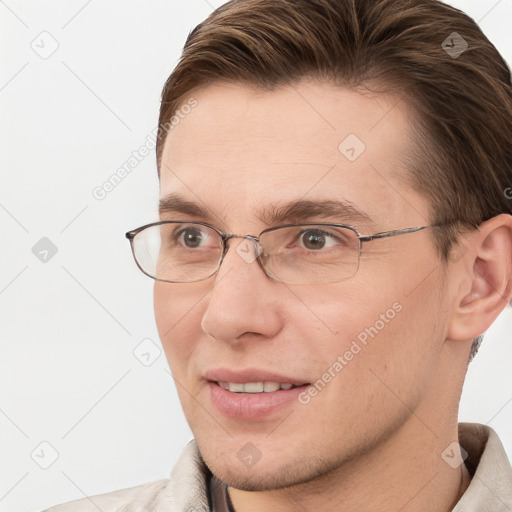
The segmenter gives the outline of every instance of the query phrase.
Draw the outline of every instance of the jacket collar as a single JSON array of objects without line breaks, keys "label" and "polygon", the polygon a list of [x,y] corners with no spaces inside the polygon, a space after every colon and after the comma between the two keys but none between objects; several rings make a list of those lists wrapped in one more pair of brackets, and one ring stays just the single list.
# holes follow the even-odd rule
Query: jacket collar
[{"label": "jacket collar", "polygon": [[472,481],[466,491],[453,510],[453,512],[480,512],[484,511],[501,512],[512,512],[512,470],[502,444],[494,430],[484,425],[467,423],[459,423],[459,443],[469,453],[465,464],[472,475]]},{"label": "jacket collar", "polygon": [[169,482],[163,494],[159,495],[154,505],[154,510],[166,510],[172,504],[171,510],[181,511],[210,512],[208,490],[208,484],[211,473],[202,458],[195,440],[192,440],[186,445],[172,469]]}]

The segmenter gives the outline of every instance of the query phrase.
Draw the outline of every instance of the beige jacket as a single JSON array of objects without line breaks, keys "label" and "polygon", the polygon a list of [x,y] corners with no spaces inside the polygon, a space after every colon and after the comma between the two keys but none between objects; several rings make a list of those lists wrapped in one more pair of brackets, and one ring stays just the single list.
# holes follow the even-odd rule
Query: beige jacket
[{"label": "beige jacket", "polygon": [[[184,449],[172,470],[170,479],[165,479],[127,489],[87,498],[50,508],[45,512],[123,512],[210,512],[208,496],[208,485],[210,472],[202,460],[195,441],[191,441]],[[512,512],[512,470],[500,440],[492,429],[483,425],[464,423],[459,425],[460,444],[468,453],[466,464],[474,475],[466,492],[452,512]]]}]

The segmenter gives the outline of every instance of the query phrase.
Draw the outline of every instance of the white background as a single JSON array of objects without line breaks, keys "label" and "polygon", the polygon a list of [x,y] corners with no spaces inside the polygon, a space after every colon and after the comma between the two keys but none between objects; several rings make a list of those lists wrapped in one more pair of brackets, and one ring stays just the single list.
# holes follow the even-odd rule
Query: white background
[{"label": "white background", "polygon": [[[41,509],[57,503],[167,477],[181,449],[192,436],[184,418],[163,353],[147,368],[132,354],[135,347],[147,337],[159,346],[152,310],[152,281],[136,269],[123,232],[155,219],[158,190],[154,152],[142,161],[102,202],[93,197],[92,190],[107,180],[144,142],[156,125],[161,89],[178,58],[189,31],[221,3],[203,0],[163,1],[33,1],[6,0],[0,2],[0,47],[1,155],[0,224],[2,238],[0,256],[0,341],[1,345],[0,420],[2,462],[0,466],[0,511],[14,510],[21,512]],[[462,400],[461,420],[487,423],[497,430],[512,457],[512,335],[512,315],[510,307],[491,329],[475,362],[471,365]],[[450,2],[472,15],[506,58],[512,62],[512,0],[474,1]],[[44,264],[31,251],[42,237],[48,237],[59,251]],[[30,46],[49,49],[58,43],[57,51],[44,60]],[[49,442],[59,457],[47,470],[37,465],[49,462],[53,452],[43,441]],[[439,34],[440,44],[448,34]]]}]

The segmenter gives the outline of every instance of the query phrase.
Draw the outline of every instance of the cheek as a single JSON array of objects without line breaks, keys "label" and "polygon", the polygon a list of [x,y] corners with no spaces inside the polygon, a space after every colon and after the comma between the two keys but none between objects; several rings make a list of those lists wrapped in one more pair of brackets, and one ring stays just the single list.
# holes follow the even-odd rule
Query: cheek
[{"label": "cheek", "polygon": [[[374,278],[371,282],[358,284],[346,282],[342,286],[320,289],[316,293],[296,292],[303,306],[290,321],[306,327],[308,318],[317,320],[315,351],[310,354],[320,379],[325,374],[325,381],[330,378],[324,372],[338,376],[343,373],[344,377],[339,379],[333,378],[333,385],[329,388],[340,392],[343,386],[343,395],[355,398],[363,392],[368,393],[374,385],[383,388],[380,377],[393,388],[415,392],[413,388],[424,388],[435,370],[445,336],[447,320],[445,310],[440,300],[442,284],[438,273],[430,276],[425,282],[412,292],[410,283],[415,281],[405,273],[391,285],[389,279],[381,283]],[[370,294],[361,292],[361,290],[371,290]]]},{"label": "cheek", "polygon": [[[429,391],[429,386],[434,377],[443,340],[442,321],[436,322],[441,305],[436,302],[437,290],[426,285],[419,294],[409,294],[397,288],[373,288],[371,297],[362,297],[356,288],[350,290],[345,282],[345,290],[339,289],[331,295],[305,296],[301,297],[329,330],[323,326],[316,336],[314,349],[309,348],[309,360],[314,367],[317,379],[309,390],[309,396],[304,395],[301,400],[301,418],[325,433],[325,437],[335,437],[341,445],[356,446],[363,439],[371,440],[380,432],[391,431],[404,421],[410,409],[414,410]],[[306,326],[306,316],[294,318],[296,322]],[[319,425],[318,418],[323,418]]]},{"label": "cheek", "polygon": [[191,285],[185,288],[179,284],[167,283],[156,281],[154,287],[154,306],[156,323],[160,338],[172,373],[176,376],[184,374],[201,337],[201,321],[204,307],[203,294],[190,293]]}]

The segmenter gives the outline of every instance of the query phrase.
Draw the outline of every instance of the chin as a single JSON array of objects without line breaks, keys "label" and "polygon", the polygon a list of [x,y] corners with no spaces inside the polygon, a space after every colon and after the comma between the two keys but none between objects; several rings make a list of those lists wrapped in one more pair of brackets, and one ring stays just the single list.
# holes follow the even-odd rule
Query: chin
[{"label": "chin", "polygon": [[310,454],[304,454],[302,458],[298,458],[296,450],[292,449],[290,453],[273,454],[271,458],[265,459],[264,454],[252,467],[246,466],[238,459],[237,454],[217,453],[201,452],[205,463],[213,474],[227,485],[243,491],[267,491],[287,488],[312,481],[339,467],[340,463],[335,458],[329,459],[324,459],[317,457],[312,458]]},{"label": "chin", "polygon": [[274,466],[247,469],[246,471],[234,471],[232,467],[215,464],[211,467],[207,464],[214,475],[229,486],[244,491],[256,492],[280,489],[291,487],[300,483],[311,480],[308,476],[296,474],[296,468],[293,474],[288,470],[282,467],[278,469]]}]

